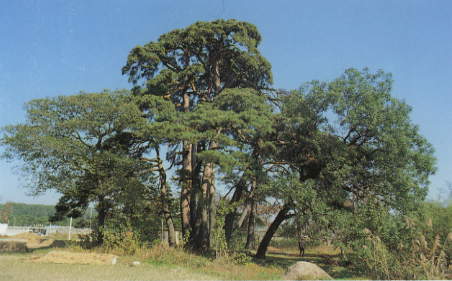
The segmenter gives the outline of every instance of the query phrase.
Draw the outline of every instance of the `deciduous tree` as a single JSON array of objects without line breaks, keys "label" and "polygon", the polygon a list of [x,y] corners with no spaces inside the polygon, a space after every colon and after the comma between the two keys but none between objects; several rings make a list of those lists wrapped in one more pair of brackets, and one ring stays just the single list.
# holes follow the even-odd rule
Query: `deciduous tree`
[{"label": "deciduous tree", "polygon": [[[354,198],[360,204],[381,204],[402,212],[414,207],[425,198],[428,188],[428,176],[435,172],[432,146],[419,133],[418,127],[412,124],[409,115],[411,107],[391,96],[392,76],[381,71],[373,75],[366,69],[362,72],[350,68],[339,78],[329,83],[312,82],[305,85],[298,91],[285,95],[281,110],[282,121],[279,125],[276,141],[280,149],[278,159],[298,175],[300,182],[304,182],[309,179],[315,180],[314,188],[321,194],[326,202],[339,208],[346,199]],[[279,213],[276,217],[258,249],[257,256],[263,259],[269,242],[275,231],[284,220],[291,215],[291,211],[299,202],[294,194],[281,192],[278,197],[284,202]]]}]

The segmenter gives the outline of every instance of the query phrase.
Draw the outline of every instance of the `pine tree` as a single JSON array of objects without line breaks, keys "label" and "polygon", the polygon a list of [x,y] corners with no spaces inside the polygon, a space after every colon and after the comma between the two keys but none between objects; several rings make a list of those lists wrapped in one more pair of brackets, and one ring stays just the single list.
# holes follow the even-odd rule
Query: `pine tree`
[{"label": "pine tree", "polygon": [[[143,47],[138,45],[130,52],[126,65],[123,69],[123,74],[128,74],[130,82],[137,84],[140,79],[145,79],[145,89],[138,92],[142,95],[153,95],[162,97],[173,102],[177,111],[183,116],[196,108],[200,104],[213,101],[223,90],[233,88],[251,88],[258,90],[265,88],[272,82],[270,65],[257,49],[261,39],[256,27],[250,23],[233,20],[217,20],[210,22],[197,22],[182,30],[174,30],[161,36],[157,42],[150,42]],[[218,146],[216,139],[201,142],[193,127],[188,127],[171,143],[176,144],[176,140],[182,142],[182,160],[179,174],[181,185],[181,194],[180,203],[183,234],[189,232],[193,241],[194,234],[199,232],[199,227],[203,233],[207,226],[206,221],[206,208],[214,213],[215,174],[214,163],[205,161],[199,163],[197,154],[203,150],[216,150]],[[196,249],[204,247],[196,242],[193,246]],[[199,202],[208,202],[205,207],[200,207]],[[212,226],[214,220],[211,216],[210,222]],[[208,121],[209,116],[204,116],[204,120]],[[202,233],[203,241],[207,235]],[[196,213],[198,208],[202,215]]]}]

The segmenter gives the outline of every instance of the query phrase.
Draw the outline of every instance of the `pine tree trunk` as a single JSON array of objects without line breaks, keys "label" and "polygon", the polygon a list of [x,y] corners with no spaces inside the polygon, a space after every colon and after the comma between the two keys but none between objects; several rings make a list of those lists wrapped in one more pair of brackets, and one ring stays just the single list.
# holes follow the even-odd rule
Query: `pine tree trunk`
[{"label": "pine tree trunk", "polygon": [[[209,194],[209,201],[210,199],[209,208],[209,239],[208,243],[209,245],[209,249],[213,247],[213,232],[215,227],[216,219],[216,211],[215,184],[215,177],[212,178],[212,183],[210,187]],[[215,170],[212,171],[215,173]]]},{"label": "pine tree trunk", "polygon": [[158,165],[158,168],[160,179],[161,196],[162,208],[163,215],[168,228],[168,242],[170,246],[175,246],[177,241],[176,234],[173,221],[169,207],[168,201],[167,188],[167,178],[165,170],[163,166],[162,159],[161,161],[159,153],[159,149],[157,146],[156,149]]},{"label": "pine tree trunk", "polygon": [[256,256],[258,258],[264,259],[266,254],[267,249],[272,238],[283,221],[288,217],[287,215],[291,208],[289,204],[285,204],[269,227],[262,240],[257,251]]},{"label": "pine tree trunk", "polygon": [[[198,233],[200,241],[200,245],[198,245],[201,249],[203,254],[207,251],[209,246],[208,240],[210,235],[208,225],[208,211],[210,208],[209,204],[211,203],[209,196],[212,191],[214,192],[214,186],[215,174],[214,163],[210,162],[205,165],[203,173],[201,188],[202,194],[200,202],[201,210],[201,221],[200,228]],[[209,149],[214,150],[217,148],[218,144],[216,141],[211,141]]]},{"label": "pine tree trunk", "polygon": [[[225,220],[225,224],[224,228],[225,232],[225,236],[227,244],[229,245],[233,230],[234,221],[237,214],[237,210],[236,209],[226,215]],[[246,181],[243,176],[242,177],[237,184],[234,192],[230,202],[231,204],[234,203],[238,202],[241,198],[244,190],[245,190],[246,186]]]},{"label": "pine tree trunk", "polygon": [[[191,219],[190,206],[192,187],[192,145],[189,141],[185,140],[183,142],[183,164],[181,177],[182,181],[181,195],[180,202],[181,218],[182,230],[182,234],[185,238],[186,232],[191,233]],[[183,104],[184,112],[189,112],[189,99],[187,93],[184,93],[183,100],[184,98]]]},{"label": "pine tree trunk", "polygon": [[[106,213],[105,206],[105,200],[104,196],[100,195],[98,197],[97,213],[98,211],[97,222],[97,244],[102,246],[103,242],[103,233]],[[100,181],[99,179],[98,184]]]},{"label": "pine tree trunk", "polygon": [[250,211],[248,227],[247,235],[247,239],[245,247],[245,249],[253,249],[255,245],[254,246],[255,240],[255,223],[256,203],[256,199],[254,195],[254,191],[256,187],[256,180],[253,180],[253,182],[252,186],[250,190],[250,203],[251,207]]},{"label": "pine tree trunk", "polygon": [[[225,235],[228,246],[230,242],[230,240],[231,236],[232,238],[232,233],[234,230],[234,221],[237,215],[237,208],[236,208],[231,212],[226,215],[224,228],[225,230]],[[242,197],[243,191],[247,190],[246,189],[246,180],[244,176],[245,175],[247,171],[244,171],[244,172],[241,178],[237,184],[233,195],[230,202],[232,204],[240,201]],[[254,158],[257,162],[259,155],[259,149],[260,148],[256,147],[253,150],[252,155],[251,153],[253,159]]]},{"label": "pine tree trunk", "polygon": [[240,217],[237,222],[237,224],[234,224],[234,227],[233,230],[242,228],[243,222],[244,222],[247,215],[251,208],[251,202],[247,201],[244,207],[244,209]]},{"label": "pine tree trunk", "polygon": [[192,204],[192,210],[196,209],[196,212],[191,212],[193,213],[192,220],[193,221],[192,228],[192,232],[190,236],[191,246],[192,250],[196,252],[200,252],[202,247],[202,241],[203,237],[202,228],[202,195],[196,194],[193,193],[192,198],[192,202],[194,202],[196,196],[196,204]]},{"label": "pine tree trunk", "polygon": [[194,251],[198,252],[201,250],[202,238],[202,203],[203,199],[201,187],[201,180],[199,176],[201,172],[202,166],[202,162],[197,160],[198,146],[205,146],[202,142],[201,143],[192,145],[192,189],[190,207],[191,227],[192,229],[190,235],[190,248]]},{"label": "pine tree trunk", "polygon": [[247,249],[253,249],[255,246],[255,217],[256,207],[256,203],[254,199],[252,199],[252,201],[249,218],[248,228],[247,235],[247,239],[246,244],[244,248]]},{"label": "pine tree trunk", "polygon": [[211,181],[212,174],[211,163],[208,163],[204,168],[202,184],[201,188],[202,192],[202,198],[200,203],[201,209],[201,222],[199,234],[200,243],[200,247],[203,254],[207,251],[207,240],[209,235],[208,232],[208,202],[209,204],[208,192],[210,191]]}]

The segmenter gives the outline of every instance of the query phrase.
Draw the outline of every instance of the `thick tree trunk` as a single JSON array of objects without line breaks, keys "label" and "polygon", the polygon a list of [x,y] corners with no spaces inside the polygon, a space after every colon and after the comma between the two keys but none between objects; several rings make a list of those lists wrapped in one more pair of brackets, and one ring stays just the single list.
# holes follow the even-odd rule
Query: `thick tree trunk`
[{"label": "thick tree trunk", "polygon": [[97,222],[97,244],[102,246],[103,242],[103,238],[104,226],[106,214],[105,204],[105,200],[104,196],[100,195],[98,197],[97,213],[98,211]]},{"label": "thick tree trunk", "polygon": [[199,232],[200,244],[199,246],[201,247],[202,253],[206,253],[208,246],[208,239],[209,235],[208,230],[208,207],[209,200],[208,195],[210,191],[211,182],[213,174],[212,173],[212,163],[208,163],[204,168],[202,184],[201,188],[202,192],[202,199],[200,203],[201,209],[201,228]]},{"label": "thick tree trunk", "polygon": [[245,249],[252,249],[256,246],[254,244],[255,242],[255,231],[254,233],[255,227],[255,223],[256,203],[256,199],[254,195],[254,191],[256,187],[256,180],[253,180],[253,182],[250,191],[250,203],[251,207],[249,219],[247,235],[247,239],[245,247]]},{"label": "thick tree trunk", "polygon": [[[202,177],[200,197],[198,203],[198,212],[196,229],[197,231],[195,239],[196,241],[195,249],[196,251],[200,250],[204,254],[208,249],[209,245],[209,221],[208,212],[210,208],[210,200],[209,196],[212,191],[214,192],[214,182],[215,174],[214,163],[210,162],[205,164]],[[209,149],[213,150],[217,148],[218,143],[212,140]]]},{"label": "thick tree trunk", "polygon": [[190,215],[192,232],[190,235],[190,241],[194,241],[196,239],[198,230],[197,226],[199,226],[201,218],[200,219],[201,210],[198,205],[200,199],[201,185],[200,173],[202,168],[202,162],[197,161],[198,146],[202,144],[192,144],[192,156],[191,160],[192,166],[191,171],[192,169],[191,179],[192,187],[191,192],[190,211]]},{"label": "thick tree trunk", "polygon": [[[233,227],[235,218],[237,215],[237,211],[236,209],[226,215],[225,220],[225,224],[224,228],[225,232],[225,236],[227,244],[229,245],[231,237],[232,237]],[[233,195],[230,202],[231,204],[234,203],[238,202],[242,197],[243,191],[245,190],[246,186],[246,181],[243,175],[242,177],[237,184]]]},{"label": "thick tree trunk", "polygon": [[[210,187],[209,194],[209,239],[208,243],[209,245],[209,249],[213,247],[213,231],[215,227],[216,219],[216,205],[215,190],[215,177],[212,178],[212,183]],[[213,166],[213,172],[215,176],[215,169]]]},{"label": "thick tree trunk", "polygon": [[[189,141],[185,140],[183,142],[183,164],[181,177],[182,183],[180,203],[181,216],[182,234],[185,238],[186,232],[191,233],[191,227],[190,206],[192,186],[192,145]],[[183,103],[184,112],[189,112],[189,97],[185,92],[183,98],[184,105]]]},{"label": "thick tree trunk", "polygon": [[183,146],[183,169],[181,177],[182,177],[182,185],[180,205],[181,212],[181,216],[182,232],[184,236],[188,230],[189,234],[191,231],[190,203],[191,199],[192,185],[191,172],[192,172],[191,167],[191,145],[188,141],[184,141]]},{"label": "thick tree trunk", "polygon": [[195,199],[193,198],[196,198],[196,204],[192,205],[192,210],[196,210],[196,212],[192,212],[192,223],[193,221],[192,228],[192,232],[190,236],[191,249],[196,252],[202,251],[201,250],[201,246],[203,237],[202,230],[202,199],[202,195],[200,195],[193,193],[192,198],[192,202],[194,203]]},{"label": "thick tree trunk", "polygon": [[289,217],[291,217],[287,215],[291,208],[290,204],[285,204],[269,227],[262,240],[257,251],[256,256],[258,258],[264,259],[266,254],[267,249],[272,238],[283,221]]},{"label": "thick tree trunk", "polygon": [[192,155],[192,194],[191,198],[190,207],[191,224],[192,230],[190,234],[190,246],[193,251],[199,252],[201,248],[202,240],[202,205],[203,197],[201,187],[201,180],[199,176],[201,172],[202,166],[202,162],[197,160],[198,145],[193,144]]},{"label": "thick tree trunk", "polygon": [[247,215],[251,208],[251,202],[246,202],[244,209],[240,217],[237,222],[237,224],[234,223],[234,227],[233,230],[238,229],[240,229],[242,227],[243,223],[244,222]]},{"label": "thick tree trunk", "polygon": [[177,242],[176,232],[171,214],[168,209],[166,210],[164,210],[164,218],[168,228],[168,240],[169,246],[176,246]]},{"label": "thick tree trunk", "polygon": [[168,202],[167,187],[167,178],[165,170],[163,166],[162,159],[161,161],[159,153],[159,149],[160,148],[156,147],[157,158],[158,164],[158,168],[160,179],[161,196],[162,208],[163,216],[168,228],[168,242],[170,246],[175,246],[177,241],[176,238],[176,234],[173,221],[170,210]]},{"label": "thick tree trunk", "polygon": [[255,219],[256,205],[254,201],[253,204],[251,206],[247,235],[247,240],[244,248],[247,249],[254,249],[255,247]]},{"label": "thick tree trunk", "polygon": [[[234,230],[234,221],[237,215],[237,208],[235,208],[233,212],[227,214],[225,220],[225,225],[224,227],[226,240],[229,246],[230,238],[232,237],[232,233]],[[243,191],[245,191],[246,187],[246,183],[245,175],[247,171],[244,171],[244,172],[241,178],[237,184],[232,198],[230,202],[230,203],[234,203],[238,202],[242,199]],[[259,147],[255,147],[251,155],[256,161],[258,161],[259,153]]]}]

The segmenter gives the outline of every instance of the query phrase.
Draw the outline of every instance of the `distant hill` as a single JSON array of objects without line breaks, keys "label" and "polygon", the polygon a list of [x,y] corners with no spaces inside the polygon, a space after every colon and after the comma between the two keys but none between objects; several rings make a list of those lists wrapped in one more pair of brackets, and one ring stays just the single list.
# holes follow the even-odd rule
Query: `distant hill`
[{"label": "distant hill", "polygon": [[[16,203],[12,202],[12,213],[8,213],[9,226],[22,226],[45,225],[49,225],[49,219],[55,212],[55,205],[30,204],[20,203]],[[65,219],[67,220],[51,224],[58,225],[69,225],[69,219]],[[84,220],[89,223],[90,216],[90,212],[88,210],[84,217]],[[2,212],[8,203],[0,204],[0,215]],[[78,219],[73,221],[73,224],[81,223],[83,219]],[[93,209],[93,217],[97,213]]]}]

